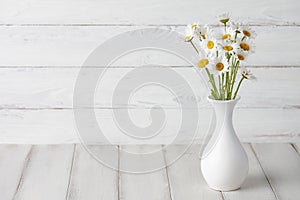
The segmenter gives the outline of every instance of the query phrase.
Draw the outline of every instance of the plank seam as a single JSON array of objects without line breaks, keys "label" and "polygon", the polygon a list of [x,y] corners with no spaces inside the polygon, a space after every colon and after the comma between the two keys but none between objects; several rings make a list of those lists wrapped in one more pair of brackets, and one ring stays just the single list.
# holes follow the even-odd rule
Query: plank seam
[{"label": "plank seam", "polygon": [[30,149],[27,154],[24,162],[23,167],[19,181],[13,197],[13,200],[15,199],[17,194],[21,187],[25,174],[26,169],[27,169],[32,155],[33,147],[31,144]]},{"label": "plank seam", "polygon": [[75,158],[77,144],[74,144],[72,156],[71,167],[70,166],[69,178],[67,187],[65,199],[68,200],[70,195],[70,186],[72,179],[73,169]]},{"label": "plank seam", "polygon": [[160,146],[162,147],[162,153],[165,166],[165,171],[167,180],[169,195],[170,200],[174,199],[172,197],[172,193],[170,181],[168,169],[166,158],[166,153],[165,148],[164,150],[165,145]]},{"label": "plank seam", "polygon": [[226,196],[224,192],[220,191],[219,191],[221,195],[222,200],[226,200]]},{"label": "plank seam", "polygon": [[[124,23],[74,23],[65,23],[61,24],[57,23],[50,24],[52,23],[1,23],[0,26],[15,27],[26,27],[35,26],[33,27],[39,26],[48,27],[46,26],[52,27],[56,27],[54,26],[61,27],[81,27],[79,26],[88,27],[134,27],[132,26],[141,27],[184,27],[187,25],[185,24],[168,24],[170,23],[162,24],[144,24]],[[287,22],[282,24],[270,23],[262,24],[258,23],[240,24],[242,25],[246,25],[256,27],[272,26],[275,27],[299,27],[300,25],[300,24]],[[208,26],[215,27],[222,27],[222,25],[210,24],[208,24]]]},{"label": "plank seam", "polygon": [[[52,111],[57,110],[57,111],[62,110],[74,110],[78,109],[87,110],[91,109],[94,110],[100,109],[98,110],[104,110],[125,109],[139,110],[156,109],[161,109],[160,107],[156,107],[138,106],[133,106],[127,105],[129,106],[120,106],[110,107],[100,106],[90,107],[86,106],[76,107],[75,108],[71,107],[1,107],[0,105],[0,110],[16,110],[33,111],[52,110]],[[267,107],[247,106],[239,106],[235,109],[241,110],[248,109],[262,110],[260,109],[269,110],[275,109],[280,110],[298,110],[300,109],[300,105],[287,105],[283,107],[274,106],[272,107]],[[169,106],[167,107],[163,107],[163,109],[170,110],[175,110],[184,109],[188,110],[195,109],[195,107],[187,107],[183,106],[181,107]],[[207,104],[207,107],[200,106],[196,108],[200,108],[205,109],[209,109],[212,107],[211,106]]]},{"label": "plank seam", "polygon": [[250,143],[249,145],[251,150],[252,150],[253,153],[255,157],[259,164],[260,168],[261,168],[264,175],[274,195],[277,200],[279,200],[279,198],[277,194],[276,195],[276,191],[275,189],[271,183],[271,182],[262,165],[254,148],[252,144]]},{"label": "plank seam", "polygon": [[[13,65],[9,66],[0,66],[0,69],[48,69],[78,69],[83,67],[81,66],[64,66],[44,65],[32,65],[28,66],[24,65]],[[261,68],[265,68],[269,69],[276,68],[274,69],[283,68],[299,68],[300,66],[300,65],[245,65],[245,67],[250,68],[256,68],[254,69]],[[91,69],[99,69],[103,68],[116,69],[122,68],[122,69],[126,68],[131,69],[140,68],[142,67],[138,65],[126,66],[128,65],[121,66],[123,65],[120,65],[116,66],[84,66],[84,68]],[[182,65],[178,66],[174,65],[167,65],[165,66],[143,66],[143,68],[194,68],[194,66],[190,65]]]},{"label": "plank seam", "polygon": [[118,165],[117,176],[116,180],[117,184],[116,183],[117,189],[117,196],[118,200],[119,200],[121,199],[120,194],[121,177],[120,170],[120,145],[117,145],[118,151],[118,155],[117,153],[118,157]]},{"label": "plank seam", "polygon": [[295,144],[291,143],[291,145],[296,152],[300,155],[300,150]]}]

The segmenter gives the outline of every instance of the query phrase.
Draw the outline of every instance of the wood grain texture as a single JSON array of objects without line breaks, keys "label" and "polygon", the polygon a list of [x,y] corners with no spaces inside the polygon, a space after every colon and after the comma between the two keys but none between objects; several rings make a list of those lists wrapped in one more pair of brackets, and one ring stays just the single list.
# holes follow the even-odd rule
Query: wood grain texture
[{"label": "wood grain texture", "polygon": [[[179,1],[157,0],[145,1],[131,0],[126,2],[105,0],[79,0],[75,1],[67,0],[46,0],[42,1],[28,0],[21,1],[13,0],[3,0],[0,7],[0,116],[0,142],[7,143],[67,143],[78,142],[72,115],[72,99],[74,84],[79,68],[94,49],[104,42],[116,35],[126,31],[144,28],[162,28],[183,33],[186,24],[198,21],[202,23],[217,24],[213,16],[227,11],[231,12],[243,22],[249,22],[258,35],[256,42],[256,54],[250,57],[247,65],[251,66],[260,81],[245,84],[241,93],[243,97],[239,105],[238,117],[237,128],[241,133],[241,138],[246,141],[274,141],[282,139],[286,141],[299,140],[299,127],[297,123],[300,108],[299,79],[300,58],[298,52],[300,45],[299,35],[300,31],[299,0],[274,0],[271,5],[268,1],[255,0],[250,3],[242,3],[237,0],[233,0],[221,2],[217,0],[206,1],[202,0]],[[102,90],[98,90],[94,107],[99,108],[99,120],[105,122],[105,129],[116,131],[109,136],[116,143],[131,143],[118,129],[114,128],[110,114],[112,108],[141,108],[143,113],[148,112],[142,109],[157,105],[170,109],[179,108],[178,102],[168,93],[155,87],[139,91],[134,97],[134,101],[111,106],[112,87],[119,78],[133,67],[150,64],[170,66],[186,66],[190,64],[172,55],[154,51],[144,51],[134,53],[122,58],[112,65],[119,66],[116,70],[108,75]],[[186,108],[203,97],[203,92],[199,88],[200,81],[190,68],[184,69],[179,67],[178,71],[188,80],[197,93],[196,97],[191,97],[181,90],[179,95]],[[160,139],[155,141],[160,143],[168,141],[174,136],[174,128],[169,127]],[[139,123],[143,125],[151,123],[149,115],[141,114],[133,114]],[[99,68],[104,66],[93,66]],[[91,105],[81,105],[85,107]],[[189,134],[186,139],[190,139]]]},{"label": "wood grain texture", "polygon": [[[0,26],[0,51],[2,52],[0,56],[0,66],[54,66],[58,67],[63,66],[81,66],[92,51],[102,43],[112,37],[126,31],[147,28],[147,26],[82,26],[78,27],[52,26]],[[300,45],[300,40],[298,36],[300,33],[300,27],[296,26],[257,26],[252,28],[257,32],[258,36],[255,41],[256,47],[256,53],[249,58],[248,65],[257,66],[299,66],[300,59],[297,53]],[[186,62],[169,54],[163,54],[160,52],[138,51],[138,53],[130,54],[130,56],[126,56],[113,63],[113,65],[132,66],[138,66],[147,64],[176,65],[186,65]],[[175,27],[163,26],[163,29],[174,30],[184,34],[185,27]],[[279,44],[284,44],[284,52],[280,46]],[[177,41],[182,41],[179,37]]]},{"label": "wood grain texture", "polygon": [[[72,110],[63,110],[57,109],[53,110],[43,109],[39,110],[0,110],[0,126],[1,130],[0,139],[1,143],[33,143],[40,144],[55,143],[68,143],[79,142]],[[272,141],[291,142],[299,141],[299,121],[300,111],[291,109],[237,109],[234,116],[234,124],[239,136],[243,141],[250,142],[260,141],[268,142]],[[177,134],[180,126],[179,121],[181,116],[179,110],[165,110],[167,118],[166,125],[159,135],[151,140],[135,140],[126,136],[116,125],[113,119],[112,110],[108,109],[96,109],[97,120],[101,123],[100,127],[111,143],[122,144],[143,143],[162,144],[171,142]],[[151,119],[149,113],[149,109],[132,109],[132,119],[135,124],[142,127],[151,124]],[[178,142],[188,142],[195,136],[188,130],[180,133],[177,139]],[[208,130],[211,111],[207,112],[202,111],[205,120],[200,120],[199,126],[204,130]],[[199,131],[195,137],[200,140],[206,132]],[[92,127],[88,120],[86,122],[88,127]],[[95,141],[102,144],[108,141]]]},{"label": "wood grain texture", "polygon": [[[129,200],[137,200],[141,199],[150,200],[154,199],[159,200],[171,200],[169,191],[169,187],[165,168],[157,171],[151,172],[146,172],[141,174],[125,173],[120,171],[120,199]],[[165,165],[162,151],[153,159],[148,159],[148,163],[145,158],[144,160],[143,153],[144,155],[148,152],[160,150],[160,146],[122,146],[122,150],[120,152],[120,170],[124,168],[129,170],[135,173],[135,169],[141,172],[145,169],[146,170],[152,170],[152,168],[147,168],[155,163],[160,167]],[[135,153],[140,155],[140,158],[132,159],[126,152],[130,152]]]},{"label": "wood grain texture", "polygon": [[290,144],[253,144],[253,147],[267,177],[278,199],[296,199],[294,198],[300,196],[299,186],[300,188],[300,157]]},{"label": "wood grain texture", "polygon": [[[270,6],[268,1],[253,0],[251,4],[242,3],[237,0],[233,0],[221,2],[217,0],[206,1],[202,1],[193,0],[184,2],[179,0],[170,1],[164,0],[157,0],[145,1],[131,0],[126,2],[105,0],[97,1],[90,0],[86,1],[82,0],[75,1],[67,0],[62,1],[56,0],[39,1],[27,0],[21,2],[16,0],[8,1],[2,3],[0,15],[1,23],[8,24],[101,24],[184,24],[196,21],[204,22],[209,21],[216,15],[228,11],[233,13],[242,20],[246,20],[252,23],[267,24],[300,24],[300,19],[298,13],[299,2],[295,0],[274,0]],[[55,10],[55,16],[53,13]]]},{"label": "wood grain texture", "polygon": [[65,199],[68,186],[70,172],[74,150],[74,145],[59,145],[53,146],[49,145],[47,146],[34,146],[30,157],[27,165],[23,172],[22,178],[18,189],[14,199],[19,200],[17,199],[23,200],[42,199],[46,200],[49,199]]},{"label": "wood grain texture", "polygon": [[[76,145],[75,157],[74,160],[70,182],[69,194],[67,199],[72,200],[80,200],[85,199],[94,200],[98,199],[113,200],[118,200],[118,174],[116,170],[109,168],[93,158],[81,145]],[[115,151],[115,146],[92,146],[91,148],[93,152],[108,157],[113,162],[118,163],[118,151]]]},{"label": "wood grain texture", "polygon": [[[69,68],[70,69],[48,68],[26,69],[13,68],[11,69],[0,69],[0,104],[0,108],[73,108],[73,97],[75,84],[79,69]],[[107,70],[102,77],[95,94],[95,101],[94,105],[83,104],[82,107],[111,108],[150,108],[158,105],[165,108],[191,108],[195,102],[202,104],[208,104],[205,99],[208,94],[208,90],[204,83],[205,81],[196,73],[196,69],[189,67],[182,67],[178,68],[168,68],[184,78],[185,82],[175,85],[176,93],[177,97],[165,88],[157,85],[151,84],[136,91],[125,88],[119,91],[120,94],[132,94],[130,101],[114,104],[112,104],[113,96],[117,86],[120,80],[125,79],[131,80],[135,77],[126,73],[132,72],[135,68],[114,68]],[[237,106],[244,108],[279,108],[288,109],[300,107],[300,90],[297,89],[300,84],[300,68],[251,68],[251,70],[257,77],[258,81],[245,81],[242,86],[240,94],[243,97]],[[183,89],[186,82],[193,90],[195,95],[192,95]],[[140,79],[149,75],[141,70]],[[98,70],[91,68],[88,73],[93,74]],[[87,81],[90,75],[86,73]],[[178,100],[182,102],[181,106]],[[82,95],[86,95],[83,91]]]},{"label": "wood grain texture", "polygon": [[186,152],[176,161],[177,156],[181,155],[184,151],[185,147],[181,145],[173,145],[171,146],[167,146],[165,153],[167,163],[172,165],[168,165],[168,175],[171,189],[172,199],[177,200],[181,200],[185,199],[194,200],[202,199],[209,200],[222,200],[222,194],[219,192],[210,189],[207,185],[202,175],[200,167],[199,151],[199,147],[196,145],[193,146]]},{"label": "wood grain texture", "polygon": [[259,162],[258,161],[249,144],[245,144],[244,147],[247,153],[249,161],[249,172],[247,177],[245,181],[239,190],[235,191],[227,192],[223,192],[224,198],[226,200],[252,199],[276,200],[276,197],[272,190],[271,186],[269,184],[261,167]]},{"label": "wood grain texture", "polygon": [[21,177],[24,166],[25,167],[31,147],[30,145],[0,145],[0,178],[1,176],[0,183],[0,189],[1,199],[5,200],[9,200],[13,199],[15,193],[18,187]]}]

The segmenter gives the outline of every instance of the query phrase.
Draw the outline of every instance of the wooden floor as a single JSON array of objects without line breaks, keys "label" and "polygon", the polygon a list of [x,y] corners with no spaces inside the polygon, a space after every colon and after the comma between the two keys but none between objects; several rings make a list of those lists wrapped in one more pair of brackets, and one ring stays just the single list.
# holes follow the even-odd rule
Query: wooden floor
[{"label": "wooden floor", "polygon": [[[197,148],[192,148],[187,152],[174,164],[153,173],[138,175],[123,173],[118,170],[112,170],[98,163],[79,145],[0,145],[0,200],[18,199],[27,200],[59,200],[63,199],[98,200],[115,200],[119,199],[138,200],[211,200],[225,199],[236,200],[258,199],[263,200],[295,200],[300,199],[300,144],[277,144],[243,144],[249,156],[250,168],[248,177],[240,190],[232,192],[221,192],[210,190],[207,186],[201,175]],[[125,162],[121,151],[110,151],[114,146],[93,146],[97,151],[102,152],[118,162],[118,166],[122,166]],[[180,151],[181,145],[175,145],[162,152],[163,162],[168,162],[176,152]],[[141,146],[137,149],[149,148],[149,146]],[[130,163],[134,165],[141,165],[146,163]]]}]

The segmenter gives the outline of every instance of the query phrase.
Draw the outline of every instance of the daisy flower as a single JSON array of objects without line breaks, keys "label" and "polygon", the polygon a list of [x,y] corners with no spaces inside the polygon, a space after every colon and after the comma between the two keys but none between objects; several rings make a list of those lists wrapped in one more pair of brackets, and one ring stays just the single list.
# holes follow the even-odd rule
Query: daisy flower
[{"label": "daisy flower", "polygon": [[208,58],[200,58],[202,59],[198,60],[197,65],[198,67],[203,68],[207,67],[209,64],[210,63]]},{"label": "daisy flower", "polygon": [[241,40],[237,42],[237,43],[239,47],[239,49],[240,49],[248,53],[254,53],[255,46],[253,42],[251,40],[245,39],[246,40]]},{"label": "daisy flower", "polygon": [[207,52],[211,51],[215,51],[217,46],[217,42],[216,39],[212,38],[209,38],[202,43],[204,43],[206,48],[204,49],[207,50],[209,51]]},{"label": "daisy flower", "polygon": [[199,25],[197,24],[199,23],[194,23],[190,25],[193,30],[196,30]]},{"label": "daisy flower", "polygon": [[219,32],[216,36],[218,40],[234,40],[235,34],[236,33],[235,29],[233,29],[230,27],[229,26],[226,30],[222,29],[223,30]]},{"label": "daisy flower", "polygon": [[241,25],[242,24],[238,23],[231,21],[229,25],[233,30],[240,30]]},{"label": "daisy flower", "polygon": [[217,56],[216,55],[218,43],[216,39],[215,38],[211,32],[207,37],[206,39],[202,40],[201,45],[202,49],[204,50],[207,55]]},{"label": "daisy flower", "polygon": [[232,55],[236,52],[238,51],[239,47],[237,43],[230,41],[221,41],[219,50],[220,55],[224,55],[228,53],[231,55]]},{"label": "daisy flower", "polygon": [[209,67],[211,68],[209,68],[212,73],[216,75],[219,75],[228,71],[229,69],[229,62],[228,64],[227,60],[225,56],[220,56],[218,57],[214,57],[210,66]]},{"label": "daisy flower", "polygon": [[186,42],[190,42],[194,37],[195,31],[192,27],[192,25],[188,25],[186,28],[185,32],[186,32],[185,36],[185,40]]},{"label": "daisy flower", "polygon": [[217,17],[220,22],[224,24],[225,24],[230,20],[230,16],[229,13],[224,13],[218,16]]},{"label": "daisy flower", "polygon": [[208,34],[210,34],[211,31],[209,30],[207,26],[198,26],[195,31],[195,33],[202,41],[202,39],[206,39]]},{"label": "daisy flower", "polygon": [[250,26],[242,26],[240,29],[243,34],[243,36],[248,37],[246,38],[252,39],[256,37],[258,35],[255,33],[256,32],[252,30]]},{"label": "daisy flower", "polygon": [[239,49],[239,50],[236,51],[235,54],[234,54],[236,58],[242,62],[245,62],[246,58],[248,54],[248,53],[244,51]]},{"label": "daisy flower", "polygon": [[[239,23],[233,23],[228,13],[226,13],[218,16],[218,21],[224,25],[222,28],[218,27],[214,30],[205,25],[205,26],[200,25],[197,23],[189,24],[186,29],[185,41],[190,43],[197,53],[191,60],[194,66],[198,69],[205,69],[211,85],[211,94],[215,100],[228,100],[235,99],[241,85],[245,79],[252,80],[256,78],[250,71],[243,67],[241,67],[245,62],[249,54],[254,52],[255,47],[253,41],[257,34],[252,30],[250,26],[245,26]],[[234,83],[238,81],[238,85],[234,88]],[[240,74],[240,76],[236,75]]]},{"label": "daisy flower", "polygon": [[198,68],[203,68],[203,69],[210,66],[211,64],[211,58],[207,56],[203,56],[199,55],[197,56],[192,58],[192,62],[193,66],[197,67]]},{"label": "daisy flower", "polygon": [[240,27],[242,26],[238,23],[231,22],[230,25],[231,30],[232,28],[233,37],[232,37],[234,41],[236,41],[238,37],[242,36],[242,37],[244,36],[241,31]]},{"label": "daisy flower", "polygon": [[244,78],[250,80],[256,80],[256,77],[252,74],[250,70],[248,70],[244,67],[239,68],[241,69],[241,73]]}]

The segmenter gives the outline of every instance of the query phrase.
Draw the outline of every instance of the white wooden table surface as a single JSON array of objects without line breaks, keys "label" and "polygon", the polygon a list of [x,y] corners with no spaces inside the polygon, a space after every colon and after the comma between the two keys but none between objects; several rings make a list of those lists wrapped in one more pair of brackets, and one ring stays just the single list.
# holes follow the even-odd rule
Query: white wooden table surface
[{"label": "white wooden table surface", "polygon": [[[250,168],[248,176],[240,190],[231,192],[220,192],[209,189],[201,175],[197,148],[192,148],[188,151],[174,164],[155,172],[140,175],[128,174],[105,167],[93,159],[84,149],[81,145],[0,145],[0,200],[18,199],[23,200],[40,200],[85,199],[92,200],[96,199],[109,200],[125,199],[132,200],[151,200],[155,199],[160,200],[211,200],[246,200],[250,199],[271,200],[295,200],[300,199],[300,143],[293,144],[283,143],[256,143],[254,144],[244,144],[249,158]],[[126,162],[122,154],[112,150],[113,146],[93,146],[94,150],[104,154],[117,161],[119,167]],[[161,152],[166,163],[183,146],[175,145]],[[129,146],[141,150],[149,146]],[[128,163],[137,166],[144,163]],[[128,148],[126,145],[118,148]]]}]

